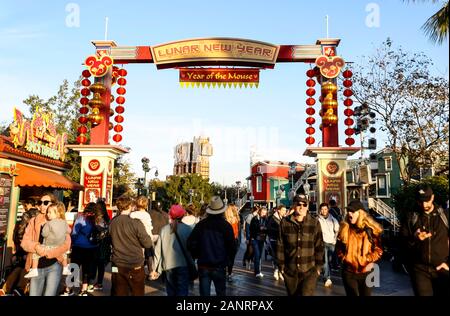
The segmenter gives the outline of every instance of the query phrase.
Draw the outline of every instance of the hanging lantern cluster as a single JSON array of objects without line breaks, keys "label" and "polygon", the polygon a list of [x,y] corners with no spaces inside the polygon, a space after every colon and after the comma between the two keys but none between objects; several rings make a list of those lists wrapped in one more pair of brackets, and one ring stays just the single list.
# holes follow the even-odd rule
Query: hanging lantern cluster
[{"label": "hanging lantern cluster", "polygon": [[[123,125],[124,119],[123,114],[125,111],[124,105],[126,100],[124,96],[126,93],[126,87],[127,81],[125,78],[127,75],[127,71],[124,69],[117,69],[117,80],[116,82],[119,86],[116,91],[117,95],[118,95],[115,101],[117,105],[115,108],[115,113],[117,114],[114,118],[116,125],[110,124],[110,129],[113,129],[115,133],[112,138],[114,142],[118,143],[122,141],[122,137],[121,133],[123,130]],[[111,95],[111,102],[114,102],[114,97]],[[110,115],[114,115],[114,111],[111,111]]]},{"label": "hanging lantern cluster", "polygon": [[78,119],[80,125],[79,126],[77,131],[78,133],[76,140],[78,144],[87,144],[87,135],[86,137],[88,131],[87,124],[89,121],[87,114],[90,112],[88,107],[89,101],[88,95],[89,96],[91,92],[89,88],[92,82],[88,79],[92,76],[89,70],[85,70],[81,73],[83,78],[81,82],[82,86],[80,93],[81,93],[81,97],[80,101],[81,107],[79,110],[80,116]]},{"label": "hanging lantern cluster", "polygon": [[322,123],[321,127],[327,127],[334,126],[338,123],[338,118],[336,114],[337,112],[337,108],[338,104],[336,95],[337,87],[334,83],[330,81],[325,81],[322,85],[321,91],[322,93],[321,97],[322,107],[320,114],[322,118]]},{"label": "hanging lantern cluster", "polygon": [[101,108],[104,107],[104,102],[102,96],[106,91],[106,87],[101,83],[97,82],[89,87],[90,91],[93,93],[93,97],[88,103],[91,108],[91,113],[88,117],[92,127],[98,126],[102,121],[103,119],[102,115],[100,115]]},{"label": "hanging lantern cluster", "polygon": [[345,123],[346,127],[345,133],[347,137],[345,141],[346,145],[350,146],[354,145],[355,141],[352,137],[355,132],[352,127],[355,121],[351,118],[354,114],[354,111],[350,108],[353,104],[353,100],[351,99],[353,92],[351,88],[353,83],[351,79],[354,74],[348,69],[343,72],[344,79],[343,84],[345,88],[343,93],[345,97],[344,102],[345,107],[344,114],[347,118],[344,121],[344,125]]},{"label": "hanging lantern cluster", "polygon": [[315,139],[313,136],[315,132],[315,128],[313,126],[315,123],[315,119],[313,116],[315,113],[315,109],[312,107],[315,105],[316,101],[314,98],[316,91],[314,87],[316,85],[316,81],[313,79],[316,75],[315,70],[311,69],[306,72],[307,77],[310,78],[306,82],[307,88],[306,93],[308,97],[306,100],[307,109],[306,110],[307,115],[306,122],[308,126],[306,129],[306,134],[308,135],[305,141],[309,145],[315,144]]}]

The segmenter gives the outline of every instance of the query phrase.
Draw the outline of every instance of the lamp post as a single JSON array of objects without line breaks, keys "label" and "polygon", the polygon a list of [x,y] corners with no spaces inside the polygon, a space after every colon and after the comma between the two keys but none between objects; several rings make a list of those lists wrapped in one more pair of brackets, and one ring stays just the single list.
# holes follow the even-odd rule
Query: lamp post
[{"label": "lamp post", "polygon": [[241,181],[236,181],[237,191],[237,195],[238,207],[240,207],[240,199],[239,192],[240,194],[239,190],[240,192]]},{"label": "lamp post", "polygon": [[144,194],[146,197],[148,193],[147,190],[147,183],[146,178],[147,174],[150,170],[149,163],[150,162],[149,158],[145,157],[144,156],[141,160],[142,164],[142,168],[144,172],[144,184],[143,182],[144,188]]},{"label": "lamp post", "polygon": [[188,193],[189,195],[189,197],[190,201],[189,199],[190,202],[188,203],[192,204],[192,198],[194,194],[194,189],[189,189]]},{"label": "lamp post", "polygon": [[289,173],[291,176],[291,189],[293,189],[294,185],[294,176],[296,172],[296,168],[297,164],[295,161],[293,161],[289,163],[289,167],[290,167]]}]

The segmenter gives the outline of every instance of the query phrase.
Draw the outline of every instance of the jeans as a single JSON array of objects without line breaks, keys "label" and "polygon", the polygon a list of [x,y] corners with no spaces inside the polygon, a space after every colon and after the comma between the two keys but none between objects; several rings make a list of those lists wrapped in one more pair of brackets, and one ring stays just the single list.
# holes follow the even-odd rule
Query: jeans
[{"label": "jeans", "polygon": [[296,271],[292,273],[286,271],[283,275],[288,296],[313,296],[315,291],[317,282],[318,274],[317,270],[314,266],[313,268],[306,272],[298,272]]},{"label": "jeans", "polygon": [[276,255],[277,244],[277,240],[270,240],[271,251],[271,255],[274,268],[276,269],[280,268],[279,267],[278,261]]},{"label": "jeans", "polygon": [[38,276],[31,278],[30,285],[30,296],[57,296],[59,287],[62,274],[62,266],[57,262],[52,265],[46,268],[38,269]]},{"label": "jeans", "polygon": [[345,291],[347,296],[371,296],[372,289],[367,286],[366,281],[367,276],[371,272],[359,273],[355,273],[343,270],[342,274],[342,278]]},{"label": "jeans", "polygon": [[198,267],[199,274],[200,290],[200,296],[211,296],[211,282],[213,282],[215,287],[217,297],[218,296],[226,296],[226,271],[225,267],[221,268],[206,268]]},{"label": "jeans", "polygon": [[326,280],[330,279],[331,275],[331,266],[332,262],[333,254],[335,250],[335,245],[333,244],[328,243],[324,243],[324,254],[325,258],[324,269],[324,277]]},{"label": "jeans", "polygon": [[165,271],[166,291],[168,296],[188,296],[189,290],[189,282],[190,284],[189,275],[189,271],[188,267],[178,267]]},{"label": "jeans", "polygon": [[415,296],[444,296],[448,297],[450,294],[449,275],[449,271],[442,269],[438,271],[433,267],[427,265],[415,264],[411,272],[411,278],[414,292]]},{"label": "jeans", "polygon": [[252,243],[254,251],[254,269],[255,275],[261,273],[261,259],[264,245],[264,241],[260,240],[252,240]]}]

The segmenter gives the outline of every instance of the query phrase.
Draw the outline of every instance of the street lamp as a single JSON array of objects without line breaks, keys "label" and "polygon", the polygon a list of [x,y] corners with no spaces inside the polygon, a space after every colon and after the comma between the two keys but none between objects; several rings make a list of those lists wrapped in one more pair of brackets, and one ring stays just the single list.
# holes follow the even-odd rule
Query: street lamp
[{"label": "street lamp", "polygon": [[150,167],[149,165],[150,159],[146,157],[145,157],[141,159],[142,164],[142,168],[144,172],[144,184],[143,182],[144,188],[145,196],[148,196],[148,187],[146,177],[147,177],[147,173],[151,171],[152,169],[156,169],[155,173],[155,177],[158,177],[159,174],[156,166]]},{"label": "street lamp", "polygon": [[291,176],[291,189],[293,189],[294,185],[294,176],[296,172],[297,163],[294,161],[293,161],[289,163],[289,167],[290,167],[289,173]]},{"label": "street lamp", "polygon": [[240,194],[239,190],[240,192],[241,181],[236,181],[237,191],[237,195],[238,207],[240,207],[240,199],[239,192]]},{"label": "street lamp", "polygon": [[189,194],[190,202],[188,203],[192,204],[192,198],[194,194],[194,189],[189,189],[188,194]]}]

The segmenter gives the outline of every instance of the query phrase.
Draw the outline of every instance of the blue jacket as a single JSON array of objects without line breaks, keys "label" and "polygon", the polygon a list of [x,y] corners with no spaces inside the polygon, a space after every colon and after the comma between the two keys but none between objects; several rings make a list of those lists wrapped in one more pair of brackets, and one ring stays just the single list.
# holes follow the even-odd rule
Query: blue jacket
[{"label": "blue jacket", "polygon": [[87,219],[85,214],[78,214],[78,215],[74,223],[73,228],[71,235],[72,241],[72,247],[89,248],[94,248],[98,246],[90,242],[89,239],[95,227],[91,221]]}]

